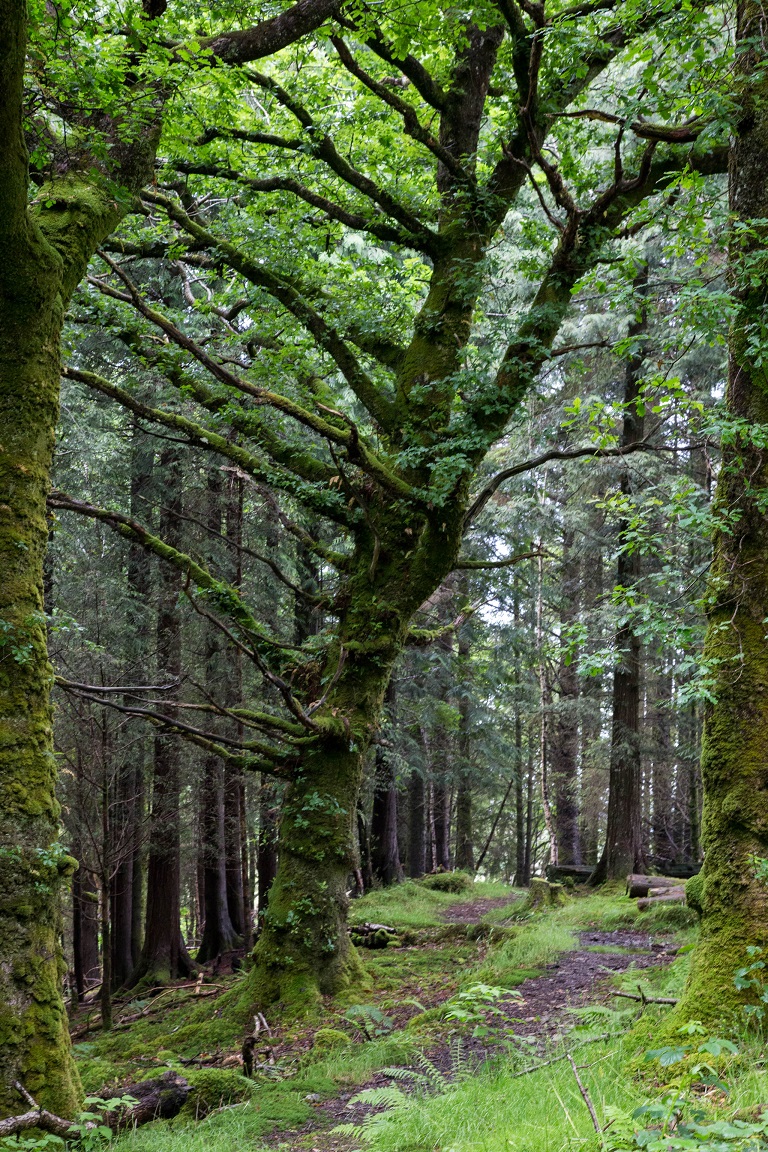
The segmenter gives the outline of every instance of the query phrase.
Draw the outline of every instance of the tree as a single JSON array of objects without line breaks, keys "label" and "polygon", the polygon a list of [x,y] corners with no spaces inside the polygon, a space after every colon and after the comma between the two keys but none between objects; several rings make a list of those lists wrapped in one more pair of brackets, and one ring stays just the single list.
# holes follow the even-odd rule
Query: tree
[{"label": "tree", "polygon": [[[43,136],[46,174],[31,201],[28,194],[28,150],[23,128],[28,22],[25,0],[3,0],[0,9],[0,404],[2,416],[0,565],[4,574],[0,602],[4,655],[0,668],[0,804],[2,808],[2,884],[7,897],[0,926],[0,953],[3,975],[2,998],[7,1016],[0,1043],[1,1107],[13,1107],[10,1084],[20,1079],[45,1105],[60,1114],[72,1113],[80,1091],[72,1065],[59,983],[58,882],[75,864],[59,851],[49,698],[50,678],[42,608],[43,558],[48,533],[45,507],[58,405],[60,336],[65,310],[93,252],[115,227],[140,187],[151,178],[162,104],[161,86],[149,79],[124,41],[118,73],[127,100],[118,106],[107,99],[94,109],[98,125],[88,137],[89,108],[65,91],[44,91],[44,69],[32,69],[42,110],[31,136]],[[330,0],[304,0],[293,8],[256,26],[212,37],[211,58],[235,64],[265,56],[321,24],[335,7]],[[36,62],[61,50],[59,13],[37,8],[33,31]],[[164,0],[148,0],[134,29],[139,46],[147,39],[144,26],[164,12]],[[54,117],[85,145],[72,151],[56,131]],[[74,70],[89,68],[81,57]]]},{"label": "tree", "polygon": [[[165,358],[165,378],[194,410],[147,405],[127,386],[73,365],[67,372],[142,417],[228,458],[246,474],[331,522],[344,547],[312,546],[336,575],[330,610],[336,621],[324,645],[289,660],[238,592],[122,514],[57,494],[52,505],[98,518],[182,569],[281,695],[291,719],[263,712],[258,719],[272,740],[243,742],[243,763],[286,780],[278,871],[258,947],[253,992],[260,999],[300,999],[343,988],[358,972],[344,929],[347,875],[356,866],[354,826],[359,788],[393,665],[406,643],[424,638],[411,624],[420,607],[452,571],[477,564],[460,554],[463,531],[507,478],[536,465],[524,460],[472,491],[473,476],[506,428],[548,357],[578,282],[624,234],[627,219],[647,198],[670,186],[672,167],[719,170],[723,152],[691,156],[695,131],[631,123],[638,145],[623,146],[625,127],[602,138],[615,149],[616,161],[606,173],[599,148],[580,166],[577,121],[564,116],[633,38],[662,32],[668,15],[661,11],[592,20],[501,5],[492,18],[447,21],[435,42],[429,28],[341,21],[349,36],[331,35],[328,68],[344,98],[336,125],[327,110],[327,73],[311,76],[301,59],[282,78],[249,72],[247,80],[268,103],[275,132],[264,133],[249,122],[204,124],[200,158],[168,155],[167,169],[189,178],[182,197],[151,189],[143,193],[146,210],[163,233],[160,249],[182,235],[194,259],[208,252],[211,293],[220,291],[220,270],[236,274],[237,298],[280,310],[274,329],[249,339],[249,328],[209,331],[226,357],[257,347],[245,372],[233,371],[196,339],[197,317],[154,308],[124,265],[106,254],[94,287],[163,333],[179,351]],[[527,302],[500,331],[483,316],[483,289],[492,245],[513,207],[536,226]],[[404,285],[388,316],[372,325],[370,312],[382,271]],[[209,213],[194,195],[224,181],[249,194]],[[347,229],[363,235],[347,262],[321,259]],[[259,204],[274,192],[285,194],[289,247],[270,207],[261,216]],[[149,256],[156,248],[133,235],[111,246],[127,258]],[[348,125],[365,125],[366,156],[348,160],[354,146]],[[551,132],[569,159],[559,168],[542,148]],[[250,174],[249,148],[273,166],[273,176]],[[224,296],[215,314],[230,323],[239,302]],[[488,354],[475,361],[471,342],[481,332]],[[393,67],[410,84],[405,97],[390,81]],[[535,165],[546,180],[529,194],[527,180]],[[417,46],[434,60],[432,72],[409,51]],[[407,263],[428,283],[422,292],[405,272]],[[686,146],[656,157],[659,140]],[[323,239],[306,205],[322,214]],[[441,125],[435,137],[425,123],[434,114]],[[300,156],[302,180],[287,172]],[[275,388],[276,371],[288,374],[285,387]],[[387,124],[378,146],[372,125]],[[592,445],[575,453],[601,454]],[[257,235],[264,249],[251,255]]]},{"label": "tree", "polygon": [[702,752],[704,866],[689,897],[701,905],[701,933],[685,994],[677,1012],[703,1019],[719,1019],[741,1001],[734,983],[734,970],[747,963],[746,947],[768,945],[768,893],[760,862],[768,853],[768,810],[766,806],[766,745],[767,741],[765,605],[768,597],[768,523],[765,512],[768,466],[764,435],[768,420],[768,381],[765,368],[766,220],[768,213],[768,83],[763,42],[765,12],[763,4],[746,0],[737,6],[738,103],[729,173],[731,213],[730,264],[735,309],[730,333],[727,408],[732,424],[726,431],[715,502],[719,524],[714,535],[714,555],[708,600],[709,623],[703,657],[712,699],[705,712]]}]

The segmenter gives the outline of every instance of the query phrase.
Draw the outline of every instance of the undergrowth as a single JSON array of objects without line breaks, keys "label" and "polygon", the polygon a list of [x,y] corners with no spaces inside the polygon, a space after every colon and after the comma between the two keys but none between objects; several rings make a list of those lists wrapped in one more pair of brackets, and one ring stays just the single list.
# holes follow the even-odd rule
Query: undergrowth
[{"label": "undergrowth", "polygon": [[[514,895],[506,885],[476,884],[461,897],[408,881],[399,887],[374,892],[354,903],[351,918],[419,932],[419,945],[362,953],[374,988],[357,1008],[388,1022],[385,1028],[357,1028],[354,1016],[330,1003],[293,1034],[280,1037],[284,1048],[299,1045],[265,1078],[243,1090],[204,1100],[196,1121],[188,1114],[119,1137],[119,1152],[228,1152],[237,1147],[264,1148],[263,1139],[276,1128],[291,1132],[311,1119],[329,1097],[363,1088],[363,1104],[378,1111],[322,1148],[368,1149],[383,1152],[588,1152],[639,1148],[633,1133],[659,1120],[632,1114],[641,1106],[661,1107],[671,1092],[690,1091],[683,1074],[643,1060],[668,1009],[617,998],[573,1014],[564,1043],[574,1046],[581,1078],[604,1132],[598,1136],[570,1064],[556,1047],[547,1054],[555,1062],[521,1076],[533,1050],[508,1035],[493,1060],[479,1067],[476,1051],[463,1061],[454,1045],[453,1068],[429,1066],[429,1045],[451,1034],[459,1044],[479,1028],[474,1016],[462,1033],[467,997],[480,986],[498,994],[539,973],[577,943],[577,932],[625,930],[660,934],[671,957],[668,965],[642,970],[630,969],[615,978],[617,989],[644,996],[678,996],[684,985],[694,930],[690,910],[670,905],[644,914],[616,888],[576,894],[562,909],[532,914],[513,904],[487,912],[483,920],[507,928],[502,941],[475,940],[458,930],[453,939],[443,936],[446,909],[453,905]],[[167,1065],[184,1070],[178,1058],[203,1052],[235,1050],[243,1034],[242,982],[221,998],[168,1010],[161,1019],[140,1021],[127,1032],[89,1039],[77,1049],[89,1089],[144,1068],[144,1075],[155,1075]],[[713,1124],[735,1115],[757,1124],[757,1106],[768,1097],[766,1076],[758,1059],[756,1035],[738,1037],[739,1055],[730,1055],[728,1096],[719,1089],[696,1089],[694,1103]],[[342,1039],[339,1044],[312,1046],[312,1035],[319,1029]],[[288,1137],[290,1149],[316,1146],[309,1137]],[[239,1006],[237,1019],[221,1011],[228,1000]],[[387,1067],[405,1069],[383,1083],[381,1072]],[[372,1097],[365,1087],[377,1073],[377,1087]],[[463,1015],[445,1007],[449,1000],[462,1008]],[[729,1152],[742,1152],[740,1145],[726,1142]],[[616,950],[616,944],[586,945]]]}]

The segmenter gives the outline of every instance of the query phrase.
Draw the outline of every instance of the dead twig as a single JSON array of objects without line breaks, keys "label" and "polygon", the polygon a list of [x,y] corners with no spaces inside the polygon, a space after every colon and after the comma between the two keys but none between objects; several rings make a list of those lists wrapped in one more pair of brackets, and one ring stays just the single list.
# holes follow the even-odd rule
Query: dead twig
[{"label": "dead twig", "polygon": [[581,1095],[589,1111],[592,1122],[596,1133],[601,1134],[602,1130],[599,1122],[589,1093],[580,1077],[577,1066],[571,1054],[567,1053],[567,1058],[570,1064]]},{"label": "dead twig", "polygon": [[650,997],[643,993],[641,988],[640,995],[623,991],[612,991],[611,995],[617,997],[626,998],[637,1002],[641,1002],[644,1006],[647,1004],[653,1004],[676,1005],[678,1002],[677,998],[665,997]]}]

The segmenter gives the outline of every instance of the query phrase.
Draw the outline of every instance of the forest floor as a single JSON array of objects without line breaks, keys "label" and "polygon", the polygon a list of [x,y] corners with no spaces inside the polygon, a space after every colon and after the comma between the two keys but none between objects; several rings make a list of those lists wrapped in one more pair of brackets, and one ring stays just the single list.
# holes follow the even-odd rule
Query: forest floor
[{"label": "forest floor", "polygon": [[[675,995],[683,985],[694,928],[689,909],[668,906],[649,917],[619,892],[576,893],[563,908],[531,913],[522,894],[500,884],[478,884],[459,897],[410,882],[354,902],[351,920],[387,924],[397,930],[398,943],[381,950],[360,950],[371,983],[344,1004],[328,1001],[310,1018],[291,1020],[274,1013],[254,1081],[244,1079],[237,1058],[248,1017],[242,1014],[244,975],[214,978],[218,984],[167,992],[158,1011],[151,1002],[121,1006],[124,1016],[143,1010],[147,1015],[109,1034],[91,1034],[75,1046],[87,1091],[109,1090],[174,1067],[193,1083],[193,1098],[176,1121],[152,1123],[118,1139],[118,1152],[234,1152],[243,1148],[289,1152],[343,1152],[370,1147],[376,1152],[486,1152],[519,1148],[521,1152],[562,1152],[572,1138],[588,1139],[591,1123],[563,1052],[579,1048],[589,1060],[591,1092],[604,1112],[636,1104],[639,1089],[623,1069],[628,1057],[622,1041],[644,1005],[611,997],[618,984],[629,993]],[[545,1090],[556,1099],[542,1110],[542,1079],[553,1070]],[[664,1012],[650,1005],[642,1019],[653,1024]],[[543,1070],[527,1075],[528,1067],[544,1061]],[[333,1129],[350,1124],[357,1130],[345,1133]]]},{"label": "forest floor", "polygon": [[[679,947],[668,932],[662,935],[619,930],[591,931],[577,933],[577,946],[546,966],[541,974],[529,977],[515,988],[521,998],[502,1001],[483,1015],[490,1034],[478,1039],[471,1035],[462,1035],[462,1074],[473,1067],[478,1069],[491,1058],[502,1059],[513,1037],[519,1051],[527,1051],[531,1058],[546,1059],[579,1022],[573,1011],[589,1005],[609,1005],[614,990],[612,977],[631,970],[633,974],[649,968],[671,963]],[[281,1132],[264,1143],[285,1152],[345,1152],[359,1147],[359,1140],[342,1136],[333,1130],[340,1124],[359,1123],[381,1106],[359,1098],[361,1092],[390,1085],[394,1079],[381,1070],[353,1092],[342,1092],[328,1101],[318,1102],[314,1118],[287,1137]],[[454,1044],[459,1032],[449,1030],[420,1051],[447,1082],[453,1077],[456,1058]],[[483,914],[510,901],[476,901],[457,905],[445,915],[451,923],[479,924],[481,920],[469,918],[473,910]],[[418,1055],[415,1060],[400,1065],[420,1077],[426,1069]]]}]

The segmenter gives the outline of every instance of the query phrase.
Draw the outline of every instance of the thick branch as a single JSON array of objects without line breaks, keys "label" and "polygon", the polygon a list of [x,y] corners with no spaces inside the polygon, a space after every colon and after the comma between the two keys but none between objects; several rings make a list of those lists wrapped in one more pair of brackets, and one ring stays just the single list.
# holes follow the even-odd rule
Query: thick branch
[{"label": "thick branch", "polygon": [[272,18],[246,29],[229,31],[201,40],[201,46],[222,62],[235,65],[243,64],[272,55],[302,37],[316,30],[337,11],[339,0],[300,0],[294,6]]},{"label": "thick branch", "polygon": [[[312,336],[318,346],[332,358],[359,399],[384,430],[391,431],[395,428],[396,419],[392,403],[361,368],[357,360],[341,337],[308,302],[299,289],[287,280],[247,257],[232,245],[204,229],[168,197],[147,193],[147,197],[151,202],[160,204],[172,219],[181,225],[190,235],[215,247],[230,266],[255,285],[264,289],[288,310]],[[270,403],[312,427],[328,440],[350,446],[352,436],[315,417],[277,394],[260,389],[262,397],[271,396]],[[371,453],[370,466],[381,466]],[[179,343],[177,336],[169,331],[169,335]],[[361,444],[364,458],[369,454]],[[217,366],[219,380],[223,370]],[[192,352],[203,362],[198,352]],[[141,301],[135,305],[141,308]]]}]

